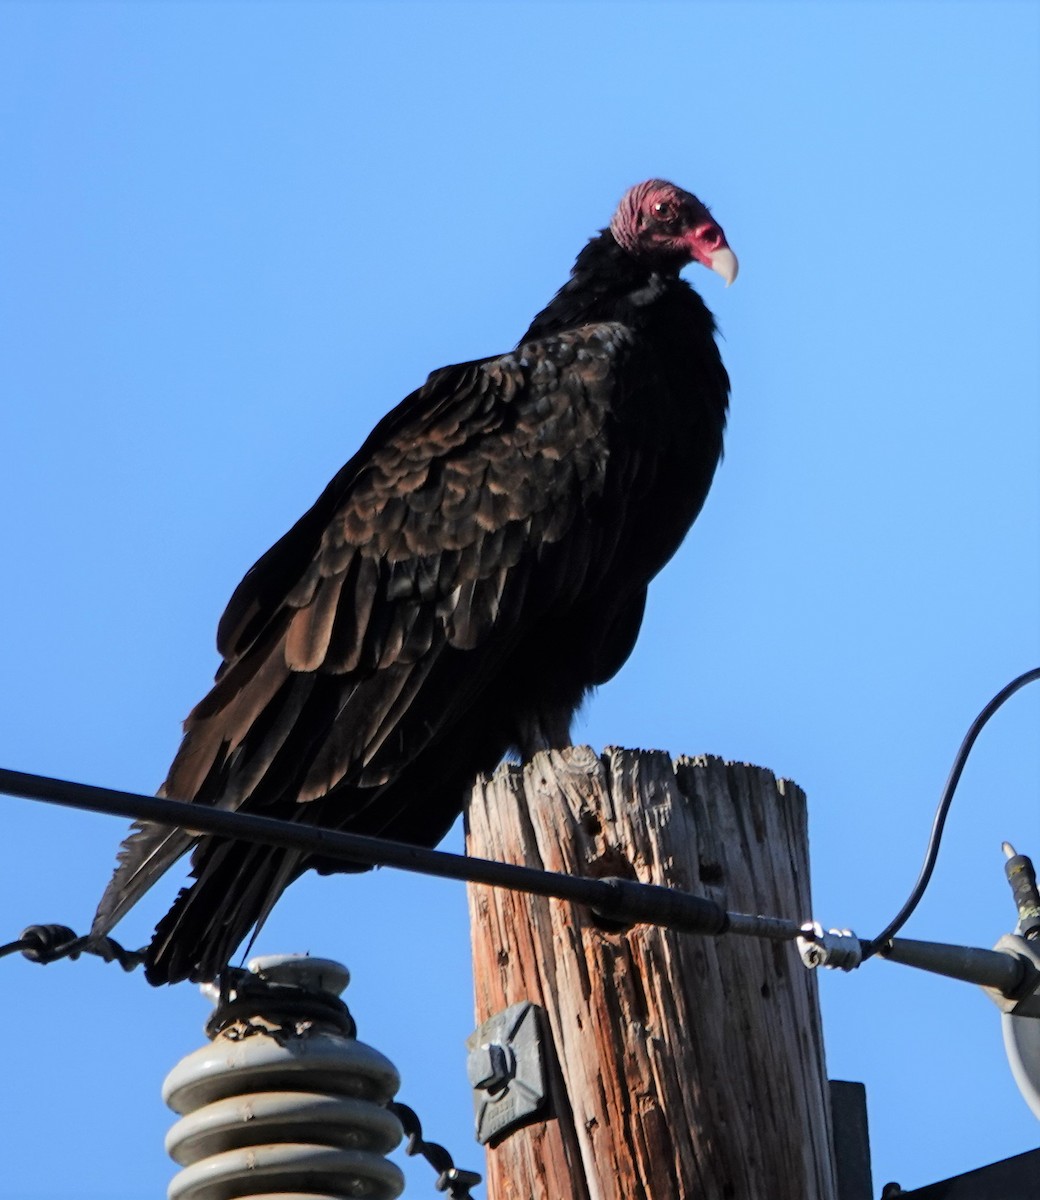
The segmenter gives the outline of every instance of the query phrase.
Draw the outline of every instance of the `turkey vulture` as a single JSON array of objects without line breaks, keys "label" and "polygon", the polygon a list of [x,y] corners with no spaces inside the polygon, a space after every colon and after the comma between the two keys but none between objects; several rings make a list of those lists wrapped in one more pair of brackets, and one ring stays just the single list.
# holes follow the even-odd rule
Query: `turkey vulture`
[{"label": "turkey vulture", "polygon": [[[677,549],[705,500],[722,449],[729,385],[715,342],[714,317],[678,272],[695,260],[733,281],[738,265],[717,222],[695,196],[663,180],[649,180],[628,190],[609,224],[580,251],[570,277],[510,353],[439,369],[383,419],[305,515],[247,572],[218,624],[217,647],[223,658],[214,686],[185,721],[185,735],[160,795],[433,846],[459,815],[475,775],[492,770],[510,749],[522,755],[569,744],[569,725],[584,696],[617,672],[635,645],[649,582]],[[151,983],[214,979],[250,929],[262,922],[283,890],[306,870],[352,870],[295,852],[142,823],[127,837],[92,929],[105,934],[173,862],[193,846],[192,878],[158,926],[147,952],[146,973]]]}]

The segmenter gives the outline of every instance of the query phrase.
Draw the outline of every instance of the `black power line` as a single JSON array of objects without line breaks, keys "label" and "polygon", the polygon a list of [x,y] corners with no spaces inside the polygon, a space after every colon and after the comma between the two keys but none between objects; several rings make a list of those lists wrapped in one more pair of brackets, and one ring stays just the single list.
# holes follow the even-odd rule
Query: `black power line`
[{"label": "black power line", "polygon": [[685,932],[713,935],[732,933],[783,941],[797,939],[801,925],[786,919],[728,912],[711,900],[674,889],[617,878],[590,879],[418,847],[384,839],[309,826],[279,819],[194,805],[161,797],[146,796],[0,768],[0,793],[139,820],[143,820],[234,839],[284,847],[326,857],[500,887],[587,905],[604,918],[625,923],[652,923]]},{"label": "black power line", "polygon": [[[614,877],[591,879],[434,850],[379,838],[331,830],[278,819],[93,786],[0,768],[0,793],[181,828],[195,832],[284,847],[324,857],[494,886],[586,905],[602,917],[625,924],[648,923],[690,933],[713,935],[729,933],[792,942],[807,932],[803,924],[783,918],[729,912],[711,900],[674,889]],[[952,800],[972,746],[988,720],[1017,690],[1040,678],[1040,666],[1019,675],[994,696],[973,721],[958,750],[935,814],[922,869],[907,901],[881,934],[869,941],[862,941],[847,968],[866,960],[887,945],[917,907],[931,879]],[[89,948],[90,938],[78,938],[63,927],[40,927],[27,930],[18,941],[0,948],[0,956],[19,950],[35,952],[40,961]],[[115,943],[101,951],[104,957],[117,958],[125,952]],[[57,954],[48,943],[70,936]]]}]

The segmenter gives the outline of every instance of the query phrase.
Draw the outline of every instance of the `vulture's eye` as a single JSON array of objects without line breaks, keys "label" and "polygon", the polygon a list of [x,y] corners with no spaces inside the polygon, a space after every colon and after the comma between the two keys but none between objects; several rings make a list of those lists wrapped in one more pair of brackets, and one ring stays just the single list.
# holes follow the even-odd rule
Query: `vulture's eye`
[{"label": "vulture's eye", "polygon": [[653,204],[652,209],[653,214],[659,221],[670,221],[677,215],[677,207],[674,201],[670,200],[662,200]]}]

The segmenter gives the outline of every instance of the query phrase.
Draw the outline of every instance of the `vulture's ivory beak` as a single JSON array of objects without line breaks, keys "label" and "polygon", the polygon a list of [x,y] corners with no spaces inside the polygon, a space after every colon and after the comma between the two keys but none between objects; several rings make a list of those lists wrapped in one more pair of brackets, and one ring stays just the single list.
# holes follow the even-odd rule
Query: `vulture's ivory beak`
[{"label": "vulture's ivory beak", "polygon": [[724,246],[710,254],[710,267],[723,278],[727,287],[734,282],[737,276],[739,267],[738,261],[732,250],[728,246]]}]

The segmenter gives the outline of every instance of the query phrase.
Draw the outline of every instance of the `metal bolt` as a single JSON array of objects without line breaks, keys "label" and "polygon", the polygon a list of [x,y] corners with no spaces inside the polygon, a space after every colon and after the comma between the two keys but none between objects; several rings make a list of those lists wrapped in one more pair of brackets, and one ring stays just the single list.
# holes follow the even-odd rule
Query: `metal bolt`
[{"label": "metal bolt", "polygon": [[467,1063],[467,1074],[473,1088],[492,1093],[503,1090],[513,1078],[515,1074],[515,1056],[509,1047],[496,1042],[491,1042],[475,1047],[469,1052]]}]

